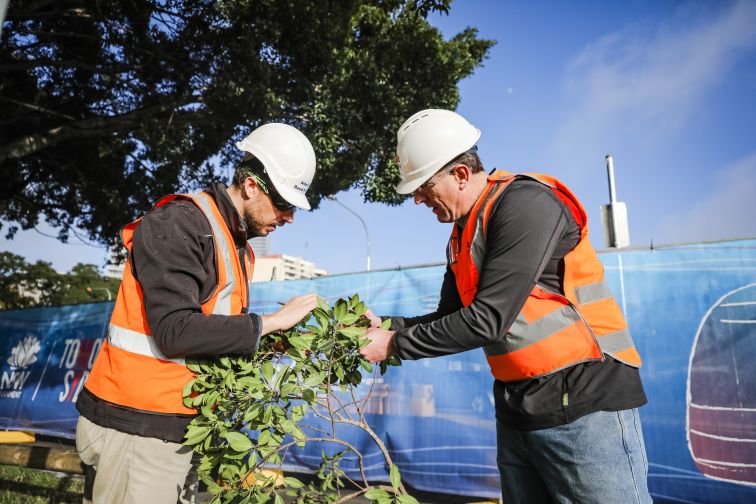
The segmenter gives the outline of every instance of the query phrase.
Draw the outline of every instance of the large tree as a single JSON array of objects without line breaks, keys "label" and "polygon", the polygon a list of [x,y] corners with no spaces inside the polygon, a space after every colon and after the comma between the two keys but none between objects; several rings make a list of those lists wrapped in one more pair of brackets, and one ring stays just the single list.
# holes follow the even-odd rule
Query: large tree
[{"label": "large tree", "polygon": [[159,0],[12,0],[0,41],[0,218],[6,221],[6,235],[36,225],[42,217],[57,228],[64,241],[73,227],[84,229],[93,240],[112,244],[119,227],[143,212],[162,194],[197,188],[227,173],[240,156],[232,144],[261,123],[281,120],[301,128],[313,142],[318,160],[318,172],[310,194],[316,204],[323,196],[357,186],[367,200],[395,204],[402,200],[392,191],[399,174],[393,159],[395,132],[402,120],[419,109],[431,107],[455,108],[459,99],[457,83],[480,65],[494,41],[478,39],[475,28],[468,28],[447,40],[426,19],[431,12],[447,12],[451,0]]},{"label": "large tree", "polygon": [[17,309],[41,306],[58,306],[108,300],[114,298],[120,284],[118,280],[101,276],[96,266],[89,264],[77,264],[67,273],[59,273],[53,269],[50,263],[41,261],[32,264],[26,262],[24,258],[3,250],[0,254],[0,310]]}]

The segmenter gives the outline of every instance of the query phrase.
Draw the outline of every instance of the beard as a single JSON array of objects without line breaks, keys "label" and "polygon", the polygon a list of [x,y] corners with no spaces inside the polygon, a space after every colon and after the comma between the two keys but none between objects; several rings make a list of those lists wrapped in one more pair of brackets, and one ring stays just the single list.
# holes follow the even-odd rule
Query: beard
[{"label": "beard", "polygon": [[254,214],[251,208],[246,208],[244,211],[243,220],[247,228],[248,236],[253,237],[267,236],[267,231],[262,231],[266,228],[257,218]]}]

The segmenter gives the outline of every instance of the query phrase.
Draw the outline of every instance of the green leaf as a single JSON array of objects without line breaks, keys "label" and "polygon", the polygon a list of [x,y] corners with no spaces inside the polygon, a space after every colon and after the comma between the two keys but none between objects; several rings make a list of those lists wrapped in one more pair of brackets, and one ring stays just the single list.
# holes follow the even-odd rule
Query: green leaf
[{"label": "green leaf", "polygon": [[300,404],[302,403],[296,405],[291,408],[291,417],[293,421],[297,422],[301,420],[304,416],[307,410],[307,404]]},{"label": "green leaf", "polygon": [[304,389],[302,393],[303,400],[307,401],[309,403],[313,403],[315,400],[315,392],[311,389]]},{"label": "green leaf", "polygon": [[375,488],[366,492],[364,495],[367,499],[374,500],[389,498],[389,494],[384,490]]},{"label": "green leaf", "polygon": [[285,353],[291,357],[295,361],[299,361],[305,358],[305,356],[302,350],[293,346],[288,348],[287,348]]},{"label": "green leaf", "polygon": [[304,485],[301,481],[296,478],[292,477],[285,477],[284,479],[284,483],[287,487],[296,488],[302,488]]},{"label": "green leaf", "polygon": [[252,376],[245,376],[238,379],[236,383],[238,387],[245,387],[251,389],[255,389],[263,386],[263,382],[259,378]]},{"label": "green leaf", "polygon": [[330,324],[329,323],[329,318],[325,315],[318,312],[314,312],[314,315],[318,323],[321,327],[320,334],[324,334]]},{"label": "green leaf", "polygon": [[261,371],[265,379],[269,381],[273,376],[275,371],[275,369],[271,361],[266,361],[261,367]]},{"label": "green leaf", "polygon": [[212,408],[213,405],[209,404],[203,404],[200,409],[200,412],[203,417],[213,420],[218,417],[214,414]]},{"label": "green leaf", "polygon": [[[305,440],[307,436],[306,435],[302,430],[297,427],[295,427],[292,431],[291,433],[292,437],[298,441],[303,441]],[[302,444],[298,443],[298,446],[303,446]]]},{"label": "green leaf", "polygon": [[249,451],[253,447],[252,442],[246,435],[239,432],[227,432],[222,436],[229,442],[229,446],[235,451],[240,452],[245,452]]},{"label": "green leaf", "polygon": [[322,331],[321,327],[310,324],[306,324],[305,327],[306,330],[309,331],[314,334],[322,334]]},{"label": "green leaf", "polygon": [[341,323],[346,326],[350,326],[352,325],[360,318],[359,315],[353,313],[349,313],[345,315],[344,315],[340,322]]},{"label": "green leaf", "polygon": [[334,346],[334,342],[332,339],[328,338],[323,338],[318,344],[318,350],[323,353],[327,353],[331,351]]},{"label": "green leaf", "polygon": [[360,365],[366,372],[371,373],[372,373],[373,369],[372,364],[367,361],[362,360],[360,363]]},{"label": "green leaf", "polygon": [[319,296],[317,296],[317,307],[326,312],[330,312],[331,308],[329,303],[323,298]]},{"label": "green leaf", "polygon": [[398,467],[394,464],[395,465],[391,465],[390,472],[390,479],[392,486],[396,489],[398,489],[401,483],[401,479],[400,474]]},{"label": "green leaf", "polygon": [[344,379],[344,371],[341,365],[337,364],[334,364],[333,369],[334,372],[340,381]]},{"label": "green leaf", "polygon": [[389,318],[383,319],[380,325],[380,328],[385,330],[389,330],[391,326],[391,319]]},{"label": "green leaf", "polygon": [[317,317],[315,318],[324,318],[329,321],[332,315],[332,311],[330,308],[326,310],[324,310],[320,308],[315,308],[312,313]]},{"label": "green leaf", "polygon": [[306,347],[308,350],[317,337],[317,334],[302,334],[300,336]]},{"label": "green leaf", "polygon": [[291,383],[287,383],[282,386],[280,390],[280,394],[282,398],[287,398],[296,389],[296,385],[295,385]]},{"label": "green leaf", "polygon": [[211,426],[196,426],[190,425],[185,436],[185,440],[183,444],[189,446],[197,444],[201,441],[206,438],[211,431]]},{"label": "green leaf", "polygon": [[201,369],[201,368],[200,364],[196,361],[194,360],[190,360],[192,361],[186,361],[185,366],[191,371],[195,373],[200,373]]},{"label": "green leaf", "polygon": [[272,416],[273,410],[269,407],[264,409],[263,418],[263,423],[266,424],[266,425],[270,423]]},{"label": "green leaf", "polygon": [[289,338],[288,342],[295,347],[303,349],[307,349],[309,346],[304,342],[302,338],[297,336],[292,336],[294,337]]},{"label": "green leaf", "polygon": [[366,331],[366,328],[358,327],[346,327],[338,330],[338,332],[342,334],[351,338],[359,337],[364,335]]},{"label": "green leaf", "polygon": [[408,494],[403,494],[405,495],[399,495],[397,499],[399,503],[404,504],[420,504],[418,500],[412,496]]},{"label": "green leaf", "polygon": [[312,387],[316,386],[322,383],[326,376],[326,373],[313,373],[304,380],[305,386]]},{"label": "green leaf", "polygon": [[280,426],[282,431],[287,434],[291,433],[294,430],[295,426],[294,422],[288,419],[286,419],[281,422]]},{"label": "green leaf", "polygon": [[224,454],[224,459],[229,460],[239,460],[244,458],[247,457],[248,451],[240,451],[235,453],[229,451]]},{"label": "green leaf", "polygon": [[192,389],[194,384],[194,380],[192,380],[185,384],[183,388],[182,393],[182,397],[189,397],[192,391]]},{"label": "green leaf", "polygon": [[213,495],[217,495],[221,492],[222,488],[222,487],[215,483],[212,478],[208,476],[209,477],[203,478],[203,482],[207,485],[208,489],[209,492]]},{"label": "green leaf", "polygon": [[280,369],[272,385],[274,389],[279,389],[284,380],[290,376],[289,369],[287,366],[282,369]]},{"label": "green leaf", "polygon": [[271,434],[270,430],[266,429],[265,429],[260,432],[258,439],[258,444],[261,445],[267,445],[269,442],[271,438]]},{"label": "green leaf", "polygon": [[337,322],[341,322],[347,312],[347,308],[346,303],[342,300],[338,300],[333,310],[334,317],[336,318]]}]

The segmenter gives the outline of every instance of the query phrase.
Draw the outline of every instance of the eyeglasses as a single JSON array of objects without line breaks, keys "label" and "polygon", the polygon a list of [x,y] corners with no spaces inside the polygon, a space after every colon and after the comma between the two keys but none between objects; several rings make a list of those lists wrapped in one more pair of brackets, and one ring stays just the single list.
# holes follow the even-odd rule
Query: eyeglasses
[{"label": "eyeglasses", "polygon": [[450,167],[443,168],[437,172],[415,190],[416,192],[427,193],[434,186],[438,183],[441,177],[445,174],[451,174],[454,170],[454,166]]},{"label": "eyeglasses", "polygon": [[253,178],[265,193],[270,197],[273,204],[279,211],[284,212],[297,208],[281,196],[265,171],[264,170],[265,180],[263,180],[261,176],[250,172],[249,176]]}]

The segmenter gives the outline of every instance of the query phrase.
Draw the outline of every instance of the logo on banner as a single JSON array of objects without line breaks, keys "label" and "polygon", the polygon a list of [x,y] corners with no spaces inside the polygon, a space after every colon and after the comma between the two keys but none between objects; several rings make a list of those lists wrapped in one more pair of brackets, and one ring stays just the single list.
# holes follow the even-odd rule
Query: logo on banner
[{"label": "logo on banner", "polygon": [[37,361],[37,354],[41,348],[39,340],[35,337],[30,335],[23,339],[12,349],[10,357],[8,357],[7,362],[10,367],[10,371],[4,370],[0,379],[0,397],[17,398],[21,397],[21,392],[31,373],[27,368]]},{"label": "logo on banner", "polygon": [[64,349],[58,367],[66,370],[63,379],[63,390],[58,394],[58,402],[76,402],[79,393],[83,387],[104,339],[71,338],[64,341]]}]

